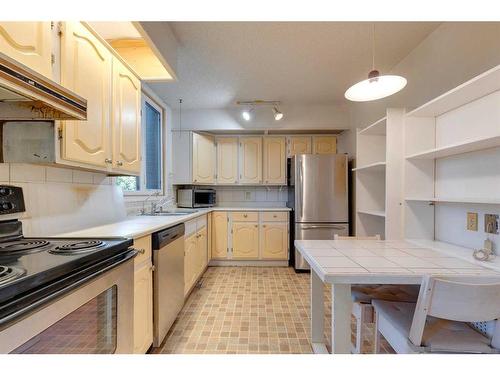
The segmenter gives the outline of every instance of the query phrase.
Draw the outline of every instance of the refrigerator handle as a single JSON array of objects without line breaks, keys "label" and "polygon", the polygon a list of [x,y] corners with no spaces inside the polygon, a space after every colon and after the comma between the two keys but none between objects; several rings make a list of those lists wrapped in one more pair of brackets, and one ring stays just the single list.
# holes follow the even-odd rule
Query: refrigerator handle
[{"label": "refrigerator handle", "polygon": [[344,230],[345,228],[345,226],[337,226],[329,224],[321,225],[320,223],[319,225],[315,224],[315,225],[302,226],[301,230],[302,229],[304,230],[313,229],[324,228],[328,228],[336,230]]},{"label": "refrigerator handle", "polygon": [[300,214],[300,218],[304,217],[303,216],[303,164],[301,159],[299,162],[299,187],[300,185],[299,200],[300,208],[299,210]]}]

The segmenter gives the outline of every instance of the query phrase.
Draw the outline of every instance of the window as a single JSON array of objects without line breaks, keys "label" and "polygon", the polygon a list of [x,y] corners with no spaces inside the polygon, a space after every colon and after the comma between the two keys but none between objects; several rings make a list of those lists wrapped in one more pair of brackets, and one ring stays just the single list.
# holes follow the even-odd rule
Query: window
[{"label": "window", "polygon": [[163,110],[148,97],[143,95],[142,106],[142,152],[143,158],[142,163],[141,174],[139,177],[131,176],[120,176],[116,178],[116,184],[121,187],[126,194],[148,194],[155,191],[162,191],[163,187],[163,166],[162,162],[163,158]]}]

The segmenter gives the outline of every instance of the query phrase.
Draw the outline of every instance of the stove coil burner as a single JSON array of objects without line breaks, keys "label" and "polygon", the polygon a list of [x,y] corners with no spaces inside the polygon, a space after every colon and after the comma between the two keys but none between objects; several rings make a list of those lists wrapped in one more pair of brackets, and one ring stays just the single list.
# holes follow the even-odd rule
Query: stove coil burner
[{"label": "stove coil burner", "polygon": [[5,243],[0,243],[0,256],[8,254],[10,255],[12,254],[26,252],[46,247],[46,246],[50,245],[50,242],[45,240],[22,240],[18,241]]},{"label": "stove coil burner", "polygon": [[69,243],[63,244],[65,245],[58,246],[53,249],[49,250],[50,253],[62,255],[72,255],[84,253],[94,251],[105,246],[106,244],[105,242],[98,240],[89,240],[87,241],[81,241]]},{"label": "stove coil burner", "polygon": [[15,267],[0,266],[0,285],[6,284],[7,283],[21,276],[25,273],[25,270]]}]

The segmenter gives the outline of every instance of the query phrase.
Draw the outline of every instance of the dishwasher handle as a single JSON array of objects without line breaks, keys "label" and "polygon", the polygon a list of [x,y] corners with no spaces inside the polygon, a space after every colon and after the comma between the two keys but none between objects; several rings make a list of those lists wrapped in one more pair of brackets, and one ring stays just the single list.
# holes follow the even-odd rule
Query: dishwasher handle
[{"label": "dishwasher handle", "polygon": [[183,236],[185,232],[185,226],[183,223],[173,227],[157,232],[153,233],[152,238],[152,246],[153,250],[159,250],[161,249],[170,243]]}]

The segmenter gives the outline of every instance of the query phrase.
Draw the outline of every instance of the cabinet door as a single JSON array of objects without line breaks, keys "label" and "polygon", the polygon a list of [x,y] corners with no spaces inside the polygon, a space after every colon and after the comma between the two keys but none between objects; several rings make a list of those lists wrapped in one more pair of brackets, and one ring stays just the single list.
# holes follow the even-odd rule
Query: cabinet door
[{"label": "cabinet door", "polygon": [[217,153],[217,171],[216,175],[218,184],[235,184],[238,180],[238,137],[220,137],[216,139]]},{"label": "cabinet door", "polygon": [[141,83],[133,73],[121,63],[118,59],[113,58],[113,106],[112,110],[113,138],[113,166],[116,170],[140,173],[141,164]]},{"label": "cabinet door", "polygon": [[240,158],[240,169],[239,182],[245,184],[260,184],[262,181],[262,137],[240,137],[240,150],[239,154]]},{"label": "cabinet door", "polygon": [[212,252],[211,257],[214,259],[223,259],[227,258],[228,238],[228,217],[227,212],[220,212],[214,211],[212,214],[212,246],[211,250]]},{"label": "cabinet door", "polygon": [[237,223],[233,223],[232,228],[232,259],[258,259],[259,255],[259,232],[258,223],[239,222]]},{"label": "cabinet door", "polygon": [[134,278],[134,354],[145,354],[153,341],[153,283],[152,266],[150,262],[134,272]]},{"label": "cabinet door", "polygon": [[336,136],[317,136],[313,137],[313,153],[316,154],[335,154],[336,152],[337,140]]},{"label": "cabinet door", "polygon": [[215,169],[216,161],[214,137],[195,133],[193,133],[193,159],[192,157],[193,179],[193,183],[208,183],[210,184],[215,182]]},{"label": "cabinet door", "polygon": [[263,182],[266,184],[286,184],[286,144],[285,137],[264,137],[263,144],[264,151],[263,154]]},{"label": "cabinet door", "polygon": [[263,223],[261,230],[261,255],[262,259],[288,260],[288,234],[287,223]]},{"label": "cabinet door", "polygon": [[111,160],[110,125],[112,61],[112,54],[79,22],[66,22],[62,36],[61,57],[61,84],[86,99],[88,104],[87,121],[62,121],[63,134],[62,147],[62,159],[104,167],[108,165],[106,159]]},{"label": "cabinet door", "polygon": [[206,267],[208,263],[208,259],[207,228],[205,227],[198,231],[197,240],[197,266],[198,266],[196,274],[196,279],[202,274]]},{"label": "cabinet door", "polygon": [[184,290],[186,296],[189,291],[194,284],[196,278],[196,254],[197,242],[196,233],[195,233],[185,239],[185,245],[184,268]]},{"label": "cabinet door", "polygon": [[299,154],[312,154],[312,140],[310,136],[293,136],[288,138],[288,156],[292,157],[291,156]]},{"label": "cabinet door", "polygon": [[52,50],[51,29],[51,22],[0,22],[0,52],[23,64],[37,72],[49,78],[53,76],[52,71],[51,54]]}]

